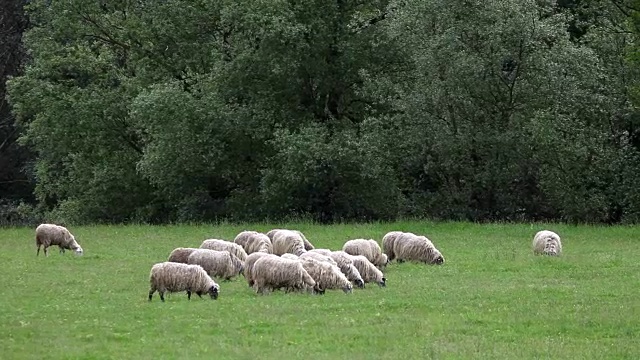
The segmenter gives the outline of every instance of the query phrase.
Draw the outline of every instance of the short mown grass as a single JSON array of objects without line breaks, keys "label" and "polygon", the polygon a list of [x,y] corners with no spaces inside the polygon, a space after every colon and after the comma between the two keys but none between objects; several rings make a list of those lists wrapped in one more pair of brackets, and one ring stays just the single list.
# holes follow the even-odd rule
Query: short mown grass
[{"label": "short mown grass", "polygon": [[[51,249],[49,257],[36,257],[33,228],[0,229],[1,294],[0,299],[0,359],[175,359],[198,358],[235,359],[446,359],[524,359],[541,358],[564,359],[639,359],[640,351],[640,227],[609,227],[538,224],[534,225],[404,222],[385,224],[350,224],[326,226],[305,223],[238,225],[69,227],[85,250],[84,257],[58,253],[57,247]],[[164,261],[173,247],[198,245],[206,238],[232,239],[243,229],[265,231],[277,227],[299,228],[318,248],[339,249],[348,238],[372,238],[379,241],[388,230],[403,230],[427,235],[447,258],[444,266],[429,266],[409,263],[389,265],[385,272],[389,284],[385,289],[371,284],[348,295],[340,291],[329,291],[323,296],[277,293],[257,297],[242,278],[221,283],[221,294],[217,301],[195,297],[188,301],[185,293],[174,293],[162,304],[157,294],[152,302],[147,302],[149,270],[154,263]],[[557,258],[533,256],[530,243],[536,230],[551,229],[562,235],[564,255]]]}]

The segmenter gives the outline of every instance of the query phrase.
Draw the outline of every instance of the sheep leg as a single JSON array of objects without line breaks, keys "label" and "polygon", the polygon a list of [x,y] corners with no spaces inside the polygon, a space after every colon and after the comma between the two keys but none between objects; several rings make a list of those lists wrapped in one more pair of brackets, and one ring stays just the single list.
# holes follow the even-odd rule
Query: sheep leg
[{"label": "sheep leg", "polygon": [[41,245],[38,245],[37,248],[37,256],[39,256],[40,249]]},{"label": "sheep leg", "polygon": [[151,301],[152,299],[152,297],[156,290],[155,289],[151,289],[149,292],[148,299],[148,301]]},{"label": "sheep leg", "polygon": [[192,292],[189,290],[187,290],[188,300],[190,300]]},{"label": "sheep leg", "polygon": [[160,291],[159,290],[160,297],[162,302],[165,302],[164,296],[164,292]]},{"label": "sheep leg", "polygon": [[44,249],[45,256],[48,256],[48,247],[45,246]]},{"label": "sheep leg", "polygon": [[202,298],[201,294],[202,296],[202,292],[199,291],[195,293],[200,297],[198,298]]}]

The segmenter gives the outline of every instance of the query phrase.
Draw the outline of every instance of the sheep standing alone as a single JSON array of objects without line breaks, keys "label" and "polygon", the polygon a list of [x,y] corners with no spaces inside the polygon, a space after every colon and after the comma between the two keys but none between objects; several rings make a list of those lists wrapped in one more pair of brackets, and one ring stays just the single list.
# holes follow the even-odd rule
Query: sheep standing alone
[{"label": "sheep standing alone", "polygon": [[351,257],[354,266],[356,267],[365,283],[375,282],[382,287],[386,287],[386,279],[381,271],[363,255],[356,255]]},{"label": "sheep standing alone", "polygon": [[286,232],[290,231],[294,232],[298,234],[302,240],[304,245],[304,249],[307,251],[312,250],[315,248],[312,244],[312,243],[308,241],[304,234],[300,231],[296,230],[280,229],[273,229],[266,233],[266,235],[273,241],[275,234],[281,231],[285,231]]},{"label": "sheep standing alone", "polygon": [[341,289],[346,293],[351,293],[353,287],[351,283],[336,265],[331,264],[330,262],[318,260],[311,256],[301,256],[300,259],[303,267],[315,281],[318,286],[323,290],[332,289]]},{"label": "sheep standing alone", "polygon": [[165,292],[177,292],[186,291],[190,301],[192,292],[195,292],[200,298],[203,293],[208,293],[212,299],[217,299],[219,294],[219,286],[206,272],[201,266],[170,262],[164,262],[153,265],[150,274],[150,288],[148,298],[150,302],[155,291],[159,292],[161,300],[164,302],[164,296]]},{"label": "sheep standing alone", "polygon": [[395,255],[393,251],[393,247],[396,239],[404,233],[400,231],[391,231],[384,235],[382,242],[382,248],[383,252],[387,255],[389,263],[395,259]]},{"label": "sheep standing alone", "polygon": [[242,261],[246,261],[247,254],[243,248],[243,247],[235,243],[223,240],[217,239],[208,239],[204,240],[200,247],[201,249],[205,249],[221,251],[227,251],[234,255]]},{"label": "sheep standing alone", "polygon": [[253,276],[253,268],[256,261],[265,256],[278,257],[275,255],[262,252],[254,252],[256,253],[249,254],[245,262],[244,269],[244,276],[247,282],[249,287],[253,287],[254,283]]},{"label": "sheep standing alone", "polygon": [[552,256],[556,256],[561,254],[562,250],[562,246],[561,241],[559,235],[554,232],[546,230],[543,230],[536,233],[534,237],[532,245],[534,254],[538,255],[543,254]]},{"label": "sheep standing alone", "polygon": [[234,255],[227,251],[221,251],[205,249],[197,249],[188,256],[187,263],[190,264],[194,264],[202,266],[207,273],[212,277],[217,277],[222,279],[229,280],[243,272],[244,263]]},{"label": "sheep standing alone", "polygon": [[303,267],[301,261],[285,259],[278,256],[270,256],[266,255],[258,259],[253,266],[252,272],[252,276],[256,293],[265,294],[272,290],[283,288],[301,291],[308,291],[318,293],[323,293],[323,289],[319,288],[315,281]]},{"label": "sheep standing alone", "polygon": [[186,264],[189,256],[193,251],[198,250],[195,248],[188,248],[181,247],[174,249],[170,254],[167,261],[171,262],[184,263]]},{"label": "sheep standing alone", "polygon": [[254,231],[244,231],[235,236],[234,243],[235,243],[243,247],[247,255],[252,253],[257,252],[273,253],[273,249],[271,241],[269,237],[265,234]]},{"label": "sheep standing alone", "polygon": [[388,263],[388,258],[386,254],[383,254],[381,249],[379,245],[375,240],[371,239],[354,239],[346,242],[343,246],[343,251],[351,255],[361,255],[365,256],[368,260],[376,266],[382,269]]},{"label": "sheep standing alone", "polygon": [[41,245],[44,249],[45,256],[48,256],[48,247],[56,244],[59,248],[61,253],[64,253],[66,248],[67,249],[75,251],[76,255],[83,255],[83,248],[77,243],[74,236],[65,227],[52,224],[40,224],[36,229],[36,235],[35,237],[37,249],[37,257],[39,254]]},{"label": "sheep standing alone", "polygon": [[303,239],[297,231],[285,230],[279,230],[273,234],[272,242],[273,246],[273,253],[276,255],[281,255],[287,253],[291,253],[298,256],[305,252],[306,252]]},{"label": "sheep standing alone", "polygon": [[416,261],[431,264],[442,265],[445,261],[441,253],[427,237],[423,236],[419,236],[412,233],[404,233],[398,236],[397,236],[393,244],[393,253],[398,262],[411,261]]}]

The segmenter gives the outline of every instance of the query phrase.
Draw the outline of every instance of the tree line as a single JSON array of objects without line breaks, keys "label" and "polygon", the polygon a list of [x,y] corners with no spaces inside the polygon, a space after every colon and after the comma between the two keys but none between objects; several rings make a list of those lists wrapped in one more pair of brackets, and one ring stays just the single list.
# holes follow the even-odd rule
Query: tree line
[{"label": "tree line", "polygon": [[12,0],[3,2],[0,50],[3,62],[0,113],[0,222],[17,223],[48,219],[61,222],[88,223],[281,220],[301,217],[321,222],[387,220],[409,217],[479,221],[555,221],[605,223],[637,223],[640,219],[640,114],[638,110],[640,0],[506,0],[332,1],[171,0],[157,1]]}]

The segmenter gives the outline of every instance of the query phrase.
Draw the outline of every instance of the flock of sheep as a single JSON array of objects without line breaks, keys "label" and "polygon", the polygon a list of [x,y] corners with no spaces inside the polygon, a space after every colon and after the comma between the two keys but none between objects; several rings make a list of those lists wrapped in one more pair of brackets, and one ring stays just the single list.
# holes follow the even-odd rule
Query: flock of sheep
[{"label": "flock of sheep", "polygon": [[[213,278],[229,280],[242,274],[249,285],[259,294],[266,294],[275,290],[305,292],[322,295],[326,290],[337,289],[349,294],[354,287],[364,288],[366,283],[375,283],[382,287],[386,286],[386,279],[382,271],[393,259],[398,262],[411,261],[441,266],[445,261],[443,255],[427,237],[406,232],[394,231],[385,234],[382,240],[382,247],[373,239],[350,239],[343,245],[342,250],[316,249],[299,230],[273,229],[265,234],[254,231],[244,231],[238,234],[233,241],[214,239],[204,240],[199,248],[178,247],[171,252],[167,261],[153,264],[150,274],[149,302],[157,290],[162,301],[166,292],[186,292],[189,300],[193,292],[200,297],[206,293],[213,299],[218,299],[221,286]],[[37,256],[42,245],[46,256],[48,247],[57,244],[62,254],[67,248],[79,255],[83,255],[83,250],[69,231],[61,226],[50,224],[41,224],[36,229]],[[561,255],[562,249],[560,237],[554,232],[543,230],[535,234],[532,246],[534,254]]]}]

